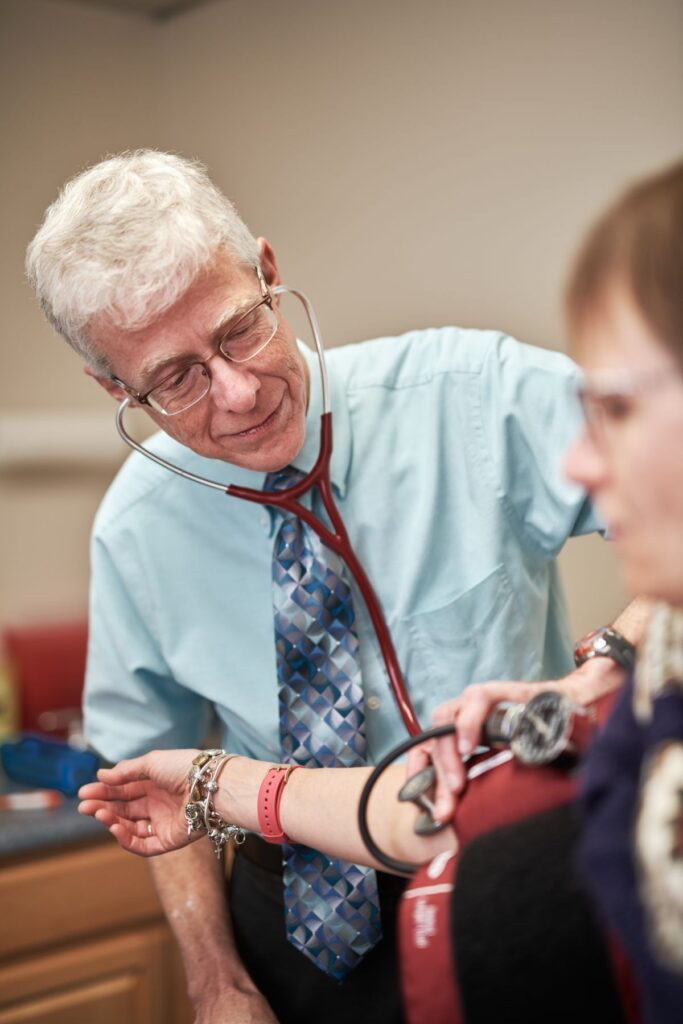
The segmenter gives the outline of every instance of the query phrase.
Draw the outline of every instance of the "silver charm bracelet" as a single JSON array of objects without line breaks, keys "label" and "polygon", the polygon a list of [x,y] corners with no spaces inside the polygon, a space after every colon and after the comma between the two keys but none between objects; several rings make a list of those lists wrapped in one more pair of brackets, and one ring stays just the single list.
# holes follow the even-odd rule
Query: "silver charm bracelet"
[{"label": "silver charm bracelet", "polygon": [[245,841],[245,831],[238,826],[226,823],[218,813],[213,805],[213,795],[218,789],[218,778],[225,764],[236,755],[227,753],[221,749],[211,749],[200,752],[194,759],[188,776],[189,794],[185,809],[185,817],[189,837],[194,832],[205,832],[213,844],[215,853],[218,858],[224,846],[232,839],[239,846]]}]

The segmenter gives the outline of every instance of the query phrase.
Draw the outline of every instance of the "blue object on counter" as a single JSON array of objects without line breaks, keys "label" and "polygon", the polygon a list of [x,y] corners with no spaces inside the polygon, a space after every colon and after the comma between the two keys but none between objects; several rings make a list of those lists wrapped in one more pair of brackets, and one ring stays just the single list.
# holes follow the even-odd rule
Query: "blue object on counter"
[{"label": "blue object on counter", "polygon": [[65,742],[32,733],[23,733],[18,740],[5,742],[0,745],[0,757],[5,774],[13,781],[36,787],[57,789],[68,796],[75,796],[82,785],[94,780],[100,763],[97,755],[91,752],[74,749]]}]

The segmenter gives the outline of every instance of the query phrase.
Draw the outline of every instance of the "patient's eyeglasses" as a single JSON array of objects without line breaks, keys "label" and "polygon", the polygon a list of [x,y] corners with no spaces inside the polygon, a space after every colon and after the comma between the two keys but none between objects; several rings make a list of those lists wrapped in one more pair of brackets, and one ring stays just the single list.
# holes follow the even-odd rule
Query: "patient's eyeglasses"
[{"label": "patient's eyeglasses", "polygon": [[598,442],[606,440],[613,436],[616,426],[630,417],[635,410],[638,398],[676,383],[680,384],[681,376],[674,367],[661,367],[648,372],[642,372],[626,370],[608,370],[595,372],[581,381],[578,387],[578,394],[583,410],[588,430],[594,441]]},{"label": "patient's eyeglasses", "polygon": [[[195,360],[169,374],[144,393],[137,392],[118,378],[112,376],[111,380],[139,404],[148,405],[160,414],[171,416],[184,412],[199,402],[209,393],[211,385],[211,373],[208,361]],[[259,267],[255,267],[261,290],[261,299],[239,316],[219,342],[214,356],[219,354],[231,362],[239,364],[247,362],[263,351],[278,331],[278,320],[273,307],[273,297]]]}]

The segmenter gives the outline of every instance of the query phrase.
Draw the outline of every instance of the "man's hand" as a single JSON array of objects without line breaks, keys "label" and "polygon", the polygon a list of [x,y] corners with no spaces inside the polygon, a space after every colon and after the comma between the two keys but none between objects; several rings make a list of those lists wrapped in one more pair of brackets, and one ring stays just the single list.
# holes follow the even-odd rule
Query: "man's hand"
[{"label": "man's hand", "polygon": [[277,1020],[268,1003],[247,977],[244,982],[238,985],[225,986],[222,990],[203,994],[201,998],[193,999],[196,1015],[194,1024],[277,1024]]},{"label": "man's hand", "polygon": [[114,768],[98,770],[98,781],[81,787],[79,812],[95,817],[113,834],[122,848],[142,856],[151,856],[179,849],[200,836],[188,836],[184,813],[188,789],[188,773],[197,749],[154,751],[140,757],[119,762]]},{"label": "man's hand", "polygon": [[[188,790],[188,773],[197,749],[151,751],[138,758],[122,761],[112,768],[98,770],[98,781],[81,787],[79,812],[93,816],[108,828],[123,848],[145,857],[180,849],[199,837],[199,832],[189,838],[184,813]],[[224,955],[214,952],[212,956],[191,944],[195,958],[185,955],[190,997],[196,1013],[195,1024],[278,1024],[267,1001],[256,988],[232,950]],[[209,914],[215,927],[219,919],[225,931],[226,918],[221,887],[216,894],[221,904],[210,901],[198,911],[204,920]],[[213,961],[214,969],[207,978],[207,961]]]},{"label": "man's hand", "polygon": [[530,683],[507,681],[496,681],[474,684],[466,688],[460,696],[437,707],[432,718],[432,726],[455,724],[455,734],[440,738],[410,752],[407,769],[409,777],[432,762],[436,772],[435,815],[438,820],[450,821],[454,813],[456,796],[465,788],[466,770],[463,761],[482,741],[484,723],[496,704],[502,701],[526,702],[538,693],[549,690],[559,691],[577,704],[585,705],[618,688],[623,683],[624,673],[610,658],[593,658],[563,679]]}]

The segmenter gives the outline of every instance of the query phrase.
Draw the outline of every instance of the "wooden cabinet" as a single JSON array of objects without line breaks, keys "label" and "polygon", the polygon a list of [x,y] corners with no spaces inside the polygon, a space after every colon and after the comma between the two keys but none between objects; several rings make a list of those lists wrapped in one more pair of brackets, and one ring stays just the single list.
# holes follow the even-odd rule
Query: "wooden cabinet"
[{"label": "wooden cabinet", "polygon": [[175,1024],[190,1024],[194,1017],[185,992],[185,978],[176,946],[166,925],[144,860],[129,855],[108,840],[70,850],[53,851],[0,865],[0,1024]]}]

